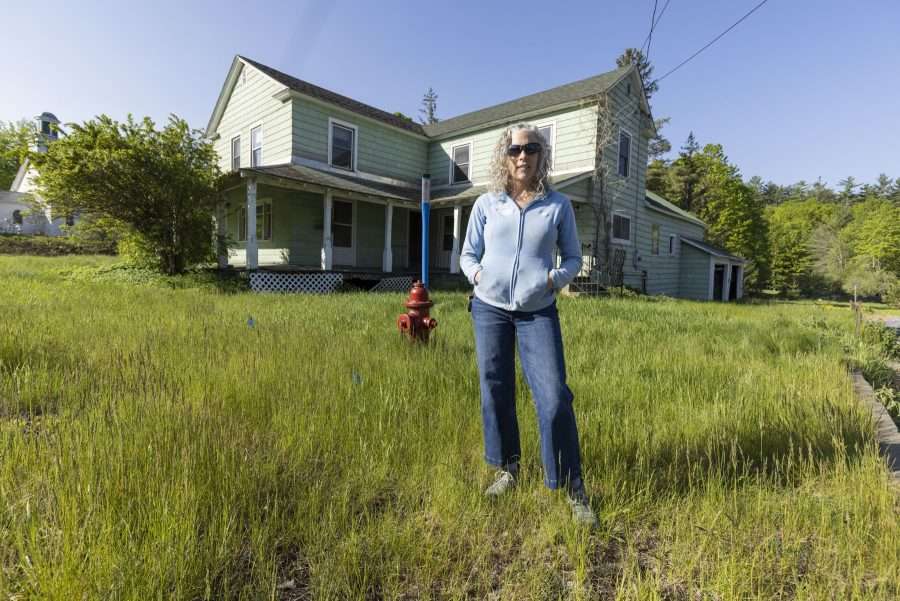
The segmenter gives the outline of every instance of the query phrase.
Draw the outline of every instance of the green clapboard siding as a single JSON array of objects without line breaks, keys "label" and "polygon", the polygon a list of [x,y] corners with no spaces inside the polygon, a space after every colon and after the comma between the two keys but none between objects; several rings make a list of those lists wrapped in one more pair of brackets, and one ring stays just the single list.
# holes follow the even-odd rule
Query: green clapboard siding
[{"label": "green clapboard siding", "polygon": [[220,158],[219,164],[221,169],[226,172],[231,170],[231,142],[234,137],[240,135],[241,141],[241,167],[250,167],[250,129],[258,126],[262,126],[262,165],[289,164],[291,156],[291,104],[274,99],[272,95],[286,88],[253,67],[244,65],[225,108],[216,132],[220,136],[213,145]]},{"label": "green clapboard siding", "polygon": [[681,256],[679,297],[701,300],[709,300],[709,273],[710,255],[686,244],[681,244]]},{"label": "green clapboard siding", "polygon": [[[646,240],[646,251],[642,251],[640,269],[648,271],[647,294],[661,294],[672,296],[679,296],[681,259],[679,255],[679,244],[676,238],[673,255],[669,255],[669,237],[672,233],[679,237],[703,238],[703,227],[650,209],[645,207],[644,218],[638,222],[637,235],[639,242]],[[652,255],[652,226],[655,224],[660,227],[659,255]],[[681,245],[682,249],[687,245]]]},{"label": "green clapboard siding", "polygon": [[293,106],[293,155],[298,158],[327,163],[329,117],[357,127],[357,150],[356,166],[358,171],[411,182],[417,182],[426,171],[427,141],[413,137],[387,125],[380,125],[364,119],[355,114],[336,107],[327,107],[296,97],[292,100]]},{"label": "green clapboard siding", "polygon": [[380,268],[382,263],[384,244],[385,214],[385,206],[361,201],[356,201],[357,214],[356,251],[357,259],[356,266],[363,267]]},{"label": "green clapboard siding", "polygon": [[[529,118],[527,122],[539,126],[553,124],[555,128],[554,162],[553,166],[554,172],[585,170],[591,169],[593,164],[593,150],[596,127],[596,106],[585,106],[578,108],[565,110]],[[470,159],[470,177],[476,184],[485,182],[489,175],[489,164],[495,147],[506,125],[487,128],[448,139],[431,142],[428,148],[428,166],[433,186],[441,186],[449,184],[452,147],[471,142]]]}]

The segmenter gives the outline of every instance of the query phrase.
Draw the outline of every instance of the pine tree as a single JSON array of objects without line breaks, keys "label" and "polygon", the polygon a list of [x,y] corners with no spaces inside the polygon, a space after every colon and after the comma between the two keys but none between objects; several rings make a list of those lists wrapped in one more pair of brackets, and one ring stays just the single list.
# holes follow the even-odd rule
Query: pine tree
[{"label": "pine tree", "polygon": [[438,96],[431,86],[429,87],[427,92],[423,95],[422,102],[423,108],[419,109],[420,115],[420,123],[425,124],[432,124],[437,123],[440,119],[436,116],[437,106],[437,102]]},{"label": "pine tree", "polygon": [[619,68],[634,64],[636,65],[643,84],[644,92],[648,102],[653,94],[658,90],[658,84],[652,79],[653,66],[639,49],[633,48],[628,48],[616,59],[616,63]]}]

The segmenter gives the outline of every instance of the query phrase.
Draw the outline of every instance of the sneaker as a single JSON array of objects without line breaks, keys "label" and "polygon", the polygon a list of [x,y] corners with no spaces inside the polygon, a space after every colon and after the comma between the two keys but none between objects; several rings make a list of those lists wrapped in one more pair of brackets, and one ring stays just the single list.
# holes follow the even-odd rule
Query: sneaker
[{"label": "sneaker", "polygon": [[499,497],[516,486],[516,476],[514,472],[508,471],[505,469],[501,469],[497,471],[495,481],[486,490],[484,494],[489,497]]},{"label": "sneaker", "polygon": [[578,489],[567,493],[567,500],[572,510],[574,520],[577,524],[591,528],[598,526],[598,520],[589,503],[589,499],[583,486]]}]

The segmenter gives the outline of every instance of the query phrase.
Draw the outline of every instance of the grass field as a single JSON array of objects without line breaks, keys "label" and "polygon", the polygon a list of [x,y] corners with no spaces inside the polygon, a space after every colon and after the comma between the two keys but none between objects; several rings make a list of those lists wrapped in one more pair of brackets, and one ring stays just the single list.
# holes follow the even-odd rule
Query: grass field
[{"label": "grass field", "polygon": [[0,264],[0,600],[309,599],[897,599],[900,595],[900,500],[879,460],[867,417],[853,400],[846,367],[853,323],[847,308],[825,304],[730,305],[666,300],[565,298],[560,301],[569,376],[580,431],[585,478],[602,526],[591,534],[574,527],[563,494],[542,488],[535,414],[521,376],[518,401],[523,441],[523,482],[513,495],[491,504],[480,495],[493,476],[484,464],[473,339],[464,293],[437,293],[434,313],[440,324],[428,349],[410,348],[394,330],[404,295],[275,296],[72,279],[59,270],[108,264],[107,259],[2,257]]}]

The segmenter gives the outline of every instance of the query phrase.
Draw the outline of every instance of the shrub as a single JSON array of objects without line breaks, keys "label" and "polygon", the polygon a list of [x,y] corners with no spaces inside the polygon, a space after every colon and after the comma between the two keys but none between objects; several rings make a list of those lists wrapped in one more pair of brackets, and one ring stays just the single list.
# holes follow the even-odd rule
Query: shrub
[{"label": "shrub", "polygon": [[51,256],[72,255],[88,255],[92,254],[111,255],[116,254],[116,245],[109,241],[91,241],[70,239],[65,237],[32,236],[11,234],[0,234],[0,254]]}]

